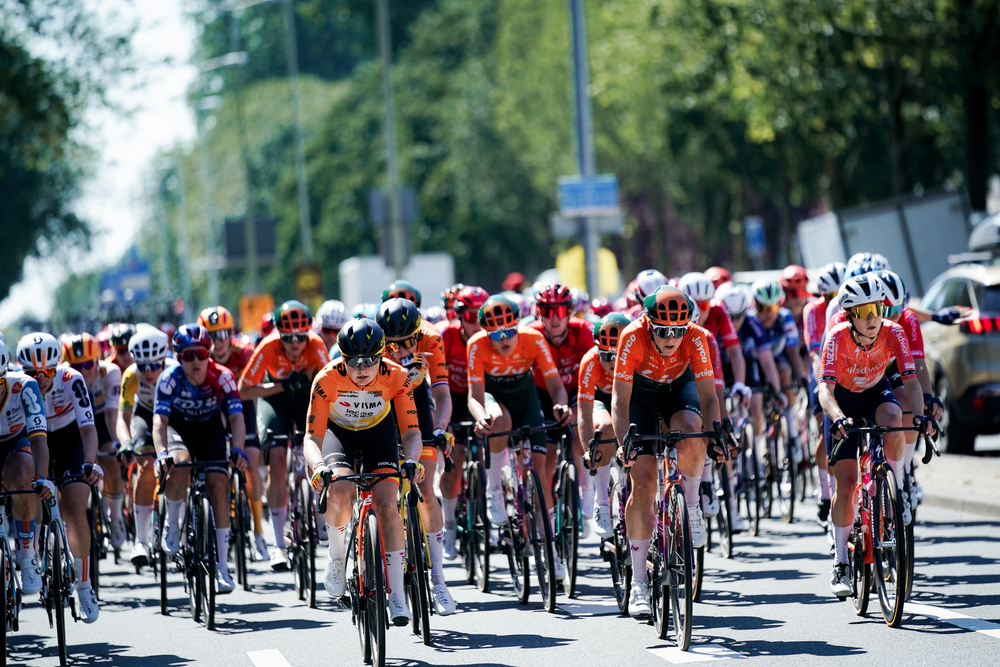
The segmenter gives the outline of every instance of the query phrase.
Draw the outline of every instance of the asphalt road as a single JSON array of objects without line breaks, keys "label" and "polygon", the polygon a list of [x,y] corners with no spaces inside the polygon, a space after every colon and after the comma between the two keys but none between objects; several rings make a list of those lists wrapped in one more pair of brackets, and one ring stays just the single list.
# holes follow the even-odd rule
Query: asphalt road
[{"label": "asphalt road", "polygon": [[[656,639],[653,627],[618,615],[603,562],[598,559],[595,539],[585,541],[578,600],[560,599],[556,615],[543,612],[536,588],[528,605],[520,606],[513,597],[505,567],[493,566],[494,588],[486,595],[463,583],[457,562],[445,568],[460,613],[447,618],[432,617],[434,645],[424,647],[408,628],[391,628],[387,634],[387,651],[392,665],[639,665],[745,659],[761,665],[800,665],[803,661],[863,665],[997,665],[1000,652],[1000,524],[973,515],[925,507],[918,514],[915,592],[900,630],[885,626],[874,598],[867,617],[856,617],[847,603],[831,596],[828,583],[831,564],[826,539],[812,520],[798,520],[792,526],[765,519],[759,538],[737,537],[735,557],[728,561],[715,554],[706,555],[706,589],[702,602],[695,605],[695,638],[688,654]],[[252,592],[238,591],[220,600],[217,631],[211,633],[191,620],[179,575],[174,572],[170,615],[159,615],[157,586],[149,571],[140,576],[107,560],[102,566],[103,596],[102,614],[96,625],[69,624],[72,664],[159,667],[190,665],[265,667],[362,664],[356,631],[348,613],[322,594],[319,609],[310,609],[295,598],[290,573],[271,573],[264,564],[253,565]],[[9,637],[14,664],[45,666],[58,664],[53,632],[36,602],[23,610],[21,630]],[[815,508],[810,504],[803,515],[811,519]]]}]

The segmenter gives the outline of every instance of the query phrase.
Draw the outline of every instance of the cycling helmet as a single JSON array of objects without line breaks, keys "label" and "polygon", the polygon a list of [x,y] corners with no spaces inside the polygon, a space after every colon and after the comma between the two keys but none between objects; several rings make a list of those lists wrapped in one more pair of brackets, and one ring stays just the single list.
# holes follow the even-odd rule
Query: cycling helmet
[{"label": "cycling helmet", "polygon": [[351,318],[366,318],[374,321],[378,310],[378,305],[369,303],[359,303],[354,306],[350,313]]},{"label": "cycling helmet", "polygon": [[274,330],[275,324],[274,313],[269,311],[262,316],[260,327],[261,335],[266,336]]},{"label": "cycling helmet", "polygon": [[751,299],[744,289],[732,282],[728,282],[720,285],[715,294],[716,299],[724,304],[732,319],[744,314],[749,308],[751,304]]},{"label": "cycling helmet", "polygon": [[836,293],[846,278],[846,266],[838,261],[827,265],[821,269],[816,281],[817,289],[820,295],[826,296]]},{"label": "cycling helmet", "polygon": [[479,310],[479,320],[482,327],[489,332],[493,332],[515,327],[520,319],[520,310],[517,304],[504,295],[493,295],[486,300]]},{"label": "cycling helmet", "polygon": [[212,342],[207,330],[199,324],[186,324],[180,326],[174,334],[172,340],[172,347],[175,352],[179,353],[186,349],[193,347],[199,347],[211,348]]},{"label": "cycling helmet", "polygon": [[849,310],[854,307],[872,303],[884,302],[887,297],[886,289],[880,278],[875,273],[870,273],[861,276],[850,278],[845,282],[840,291],[840,304],[844,310]]},{"label": "cycling helmet", "polygon": [[169,347],[169,340],[163,332],[153,327],[143,327],[129,340],[129,351],[136,363],[156,363],[162,361],[166,358]]},{"label": "cycling helmet", "polygon": [[615,310],[606,298],[599,298],[592,301],[589,307],[590,312],[599,318],[603,318],[610,314]]},{"label": "cycling helmet", "polygon": [[847,263],[848,267],[870,261],[873,257],[872,253],[866,252],[859,252],[851,256]]},{"label": "cycling helmet", "polygon": [[590,299],[589,295],[585,290],[576,288],[570,288],[574,298],[574,312],[583,312],[588,311]]},{"label": "cycling helmet", "polygon": [[549,284],[536,291],[534,295],[536,306],[544,306],[569,305],[574,304],[574,297],[569,287],[561,284]]},{"label": "cycling helmet", "polygon": [[203,309],[199,315],[197,322],[209,332],[230,331],[234,330],[234,320],[230,312],[225,308],[220,306]]},{"label": "cycling helmet", "polygon": [[432,324],[437,324],[449,319],[448,312],[443,307],[435,305],[424,310],[422,314],[424,320]]},{"label": "cycling helmet", "polygon": [[904,283],[896,273],[888,270],[882,270],[875,273],[881,281],[884,287],[886,295],[886,300],[889,306],[901,306],[905,304],[908,298]]},{"label": "cycling helmet", "polygon": [[594,327],[594,340],[600,351],[611,351],[617,348],[618,340],[621,333],[631,322],[623,313],[611,313],[600,320]]},{"label": "cycling helmet", "polygon": [[662,273],[654,269],[648,269],[640,272],[633,283],[633,290],[634,296],[637,302],[641,302],[659,287],[667,284],[667,279]]},{"label": "cycling helmet", "polygon": [[6,378],[8,367],[10,360],[10,353],[5,343],[0,341],[0,379]]},{"label": "cycling helmet", "polygon": [[645,313],[653,324],[665,326],[683,326],[689,324],[693,319],[694,304],[689,297],[676,287],[668,286],[661,286],[645,298],[643,304]]},{"label": "cycling helmet", "polygon": [[504,296],[516,306],[519,317],[526,313],[530,313],[532,308],[534,305],[534,301],[530,302],[524,295],[516,292],[504,292],[499,295]]},{"label": "cycling helmet", "polygon": [[124,323],[117,323],[111,327],[110,334],[110,338],[111,344],[115,347],[122,347],[127,346],[130,339],[136,332],[136,328],[132,324]]},{"label": "cycling helmet", "polygon": [[753,283],[752,288],[753,298],[758,304],[766,306],[780,304],[783,300],[785,296],[784,291],[778,281],[762,279]]},{"label": "cycling helmet", "polygon": [[383,302],[391,298],[404,298],[409,300],[416,304],[419,309],[421,302],[421,294],[412,284],[405,280],[395,280],[387,289],[383,291],[382,298]]},{"label": "cycling helmet", "polygon": [[88,333],[74,335],[63,345],[63,359],[72,365],[84,363],[88,361],[97,360],[101,357],[101,352],[95,337]]},{"label": "cycling helmet", "polygon": [[847,273],[846,277],[849,278],[857,277],[876,271],[874,264],[870,261],[867,261],[859,263],[849,264],[847,268]]},{"label": "cycling helmet", "polygon": [[446,289],[441,293],[442,305],[447,310],[452,310],[454,307],[454,302],[457,295],[466,285],[457,282],[456,284]]},{"label": "cycling helmet", "polygon": [[296,300],[283,302],[274,315],[275,325],[280,334],[307,333],[311,327],[312,318],[308,307]]},{"label": "cycling helmet", "polygon": [[637,293],[637,282],[634,280],[628,284],[628,285],[624,291],[623,296],[627,308],[640,304],[641,300]]},{"label": "cycling helmet", "polygon": [[376,317],[376,322],[382,330],[387,338],[398,339],[404,339],[414,335],[420,330],[421,316],[419,309],[412,301],[402,298],[391,298],[381,304]]},{"label": "cycling helmet", "polygon": [[681,277],[678,285],[679,289],[695,302],[704,302],[709,301],[713,298],[716,288],[710,279],[702,273],[698,272],[690,272]]},{"label": "cycling helmet", "polygon": [[110,339],[110,331],[107,327],[96,334],[95,338],[101,353],[101,358],[108,356],[112,350]]},{"label": "cycling helmet", "polygon": [[377,357],[382,355],[385,347],[385,334],[379,325],[373,320],[366,318],[357,318],[349,320],[342,328],[338,336],[338,346],[342,356],[347,358],[362,357]]},{"label": "cycling helmet", "polygon": [[478,311],[485,302],[489,298],[489,294],[482,288],[477,286],[465,286],[456,294],[453,308],[456,313],[462,313],[468,310]]},{"label": "cycling helmet", "polygon": [[17,344],[17,358],[24,370],[32,370],[37,371],[55,368],[60,361],[62,350],[57,340],[50,333],[37,332],[24,335]]},{"label": "cycling helmet", "polygon": [[712,266],[703,273],[710,279],[717,289],[723,283],[732,281],[732,276],[728,270],[722,267],[716,266]]},{"label": "cycling helmet", "polygon": [[804,267],[797,265],[790,265],[783,269],[779,281],[783,289],[800,289],[805,288],[808,282],[808,278],[807,273]]},{"label": "cycling helmet", "polygon": [[350,318],[347,312],[346,307],[340,300],[327,300],[320,305],[315,316],[313,323],[314,328],[319,329],[333,329],[338,330],[342,328]]},{"label": "cycling helmet", "polygon": [[880,271],[887,270],[892,270],[889,263],[885,256],[879,253],[873,253],[870,260],[876,270]]}]

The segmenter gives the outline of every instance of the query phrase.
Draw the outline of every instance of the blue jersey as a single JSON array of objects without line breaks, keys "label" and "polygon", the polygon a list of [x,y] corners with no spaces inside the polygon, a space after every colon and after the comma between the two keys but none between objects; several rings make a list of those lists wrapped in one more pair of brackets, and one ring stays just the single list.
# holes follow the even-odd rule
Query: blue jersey
[{"label": "blue jersey", "polygon": [[775,321],[770,327],[765,330],[769,338],[771,351],[776,358],[783,353],[786,347],[799,345],[799,336],[798,329],[794,321],[794,317],[791,311],[783,307],[779,309],[778,315]]},{"label": "blue jersey", "polygon": [[[737,332],[744,358],[748,360],[757,358],[760,350],[769,348],[770,342],[767,334],[760,320],[754,315],[748,313],[745,317],[743,322]],[[725,349],[722,349],[723,360],[729,364],[728,355]]]},{"label": "blue jersey", "polygon": [[235,378],[230,370],[212,360],[208,360],[208,370],[205,380],[199,387],[189,382],[181,365],[169,368],[160,375],[156,385],[155,414],[191,421],[205,421],[219,416],[224,404],[227,414],[242,413],[242,405]]},{"label": "blue jersey", "polygon": [[5,378],[0,381],[6,384],[6,397],[0,408],[0,441],[7,441],[25,434],[30,435],[46,433],[47,423],[42,396],[36,381],[22,372],[7,371]]}]

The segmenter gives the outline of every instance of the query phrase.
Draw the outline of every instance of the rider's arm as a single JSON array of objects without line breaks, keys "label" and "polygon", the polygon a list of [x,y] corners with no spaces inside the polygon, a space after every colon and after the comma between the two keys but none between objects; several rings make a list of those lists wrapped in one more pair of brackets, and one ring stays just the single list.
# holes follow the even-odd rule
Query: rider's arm
[{"label": "rider's arm", "polygon": [[157,455],[167,451],[167,444],[169,417],[161,414],[154,414],[153,427],[153,440]]},{"label": "rider's arm", "polygon": [[232,413],[228,415],[230,425],[232,440],[232,447],[243,449],[245,444],[246,430],[246,426],[243,413],[239,412],[237,413]]},{"label": "rider's arm", "polygon": [[243,400],[251,400],[259,398],[266,398],[284,392],[281,382],[263,382],[266,370],[266,347],[272,339],[266,339],[257,346],[239,379],[238,390]]},{"label": "rider's arm", "polygon": [[582,446],[586,449],[587,444],[593,436],[593,406],[597,372],[600,368],[596,355],[588,352],[584,357],[578,374],[577,391],[577,413],[578,435]]},{"label": "rider's arm", "polygon": [[172,408],[172,398],[176,383],[171,373],[162,373],[157,383],[154,405],[154,415],[152,428],[153,444],[158,455],[167,452],[169,418]]},{"label": "rider's arm", "polygon": [[777,393],[781,393],[781,384],[780,379],[772,351],[766,347],[758,350],[758,361],[764,373],[765,377]]},{"label": "rider's arm", "polygon": [[720,410],[720,402],[716,390],[714,378],[710,376],[696,380],[696,386],[701,406],[703,426],[704,429],[709,429],[715,421],[721,421]]},{"label": "rider's arm", "polygon": [[304,456],[310,470],[314,470],[318,466],[323,464],[322,446],[329,418],[330,395],[331,389],[326,380],[327,376],[323,370],[315,378],[312,388],[306,423],[306,434],[304,440]]},{"label": "rider's arm", "polygon": [[568,397],[564,386],[559,375],[557,374],[553,376],[545,378],[545,384],[554,406],[561,406],[565,408],[568,403]]},{"label": "rider's arm", "polygon": [[485,371],[486,367],[484,358],[488,351],[489,341],[487,337],[476,334],[467,344],[468,409],[471,415],[476,422],[488,420],[489,416],[485,406]]},{"label": "rider's arm", "polygon": [[[407,379],[393,399],[393,404],[402,440],[402,446],[404,457],[415,461],[419,460],[423,445],[415,406],[412,394],[412,387]],[[406,373],[401,369],[399,373]]]},{"label": "rider's arm", "polygon": [[[560,409],[565,415],[569,415],[568,404],[568,396],[546,341],[540,332],[532,336],[535,342],[534,361],[542,375],[547,390],[553,403],[554,409]],[[528,335],[527,331],[520,335]]]},{"label": "rider's arm", "polygon": [[119,441],[122,442],[131,441],[131,436],[130,427],[132,416],[132,410],[127,409],[125,410],[119,410],[115,433]]},{"label": "rider's arm", "polygon": [[239,392],[243,400],[251,400],[259,398],[266,398],[283,392],[283,388],[281,384],[277,382],[269,382],[258,385],[248,384],[245,380],[245,375],[240,379],[239,386]]},{"label": "rider's arm", "polygon": [[435,407],[435,418],[436,426],[442,430],[446,430],[451,419],[452,409],[451,393],[447,381],[443,384],[439,384],[433,385],[431,389]]},{"label": "rider's arm", "polygon": [[808,374],[800,353],[800,347],[798,343],[788,346],[788,355],[790,359],[793,371],[793,376],[795,379],[808,377]]},{"label": "rider's arm", "polygon": [[723,304],[712,305],[712,316],[718,318],[721,343],[726,350],[730,360],[730,365],[733,375],[734,382],[745,383],[746,377],[746,364],[739,338],[727,309]]},{"label": "rider's arm", "polygon": [[825,382],[821,382],[818,388],[818,398],[821,405],[826,416],[833,422],[845,416],[841,410],[834,397],[834,389],[835,385]]},{"label": "rider's arm", "polygon": [[49,469],[49,452],[47,444],[47,434],[44,432],[30,434],[29,439],[31,446],[31,451],[35,465],[35,476],[41,478],[47,478]]},{"label": "rider's arm", "polygon": [[90,424],[80,427],[80,433],[83,446],[84,458],[85,463],[95,463],[97,459],[98,443],[98,437],[96,427],[92,422]]},{"label": "rider's arm", "polygon": [[103,414],[109,434],[117,434],[118,409],[119,399],[121,392],[122,377],[121,370],[117,365],[111,364],[102,379],[107,397],[106,406]]},{"label": "rider's arm", "polygon": [[725,347],[730,363],[730,367],[732,371],[734,382],[745,383],[746,377],[746,364],[742,349],[739,343]]},{"label": "rider's arm", "polygon": [[47,444],[47,424],[42,396],[36,381],[30,378],[21,386],[20,400],[26,419],[26,425],[35,465],[35,476],[41,478],[47,478],[49,473],[49,452]]},{"label": "rider's arm", "polygon": [[629,411],[629,407],[633,385],[631,381],[624,381],[620,380],[616,377],[613,384],[612,395],[612,422],[614,430],[620,444],[630,425]]},{"label": "rider's arm", "polygon": [[123,375],[121,392],[119,402],[118,418],[114,432],[119,442],[126,442],[131,440],[130,426],[135,404],[135,397],[138,387],[138,372],[134,366],[126,370]]}]

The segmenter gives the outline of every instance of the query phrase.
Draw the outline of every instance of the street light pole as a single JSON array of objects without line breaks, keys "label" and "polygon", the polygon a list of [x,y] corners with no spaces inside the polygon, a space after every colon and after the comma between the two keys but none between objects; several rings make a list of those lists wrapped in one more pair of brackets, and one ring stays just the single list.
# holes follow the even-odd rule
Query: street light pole
[{"label": "street light pole", "polygon": [[196,128],[200,147],[202,176],[204,193],[202,197],[204,205],[207,226],[205,244],[206,254],[210,262],[208,270],[208,299],[211,304],[218,304],[220,299],[218,269],[216,262],[218,256],[217,243],[217,229],[212,198],[214,191],[210,163],[209,149],[206,134],[208,129],[204,127],[201,111],[202,100],[196,113]]},{"label": "street light pole", "polygon": [[292,101],[295,117],[295,159],[297,179],[299,218],[303,263],[311,263],[313,259],[310,209],[307,178],[303,145],[302,121],[299,92],[299,71],[293,0],[284,0],[286,31],[286,48]]},{"label": "street light pole", "polygon": [[403,226],[401,198],[398,175],[395,136],[395,128],[391,74],[391,39],[388,0],[375,0],[378,25],[378,44],[382,65],[382,77],[384,104],[384,117],[383,121],[386,145],[386,156],[389,187],[390,231],[390,240],[392,263],[397,278],[401,278],[405,267],[405,232]]},{"label": "street light pole", "polygon": [[[575,132],[577,143],[577,161],[579,174],[584,177],[594,176],[596,172],[596,163],[593,139],[592,114],[591,103],[588,91],[589,83],[589,74],[587,58],[587,44],[583,0],[569,0],[571,20],[574,94],[575,110]],[[588,217],[582,220],[587,289],[591,296],[597,296],[600,288],[599,284],[598,257],[600,242],[595,219]]]},{"label": "street light pole", "polygon": [[184,305],[183,318],[186,323],[192,320],[190,316],[193,305],[191,301],[192,297],[189,264],[190,245],[187,226],[185,190],[182,169],[182,162],[179,150],[174,161],[174,166],[176,173],[178,193],[178,256],[179,262],[181,298]]}]

